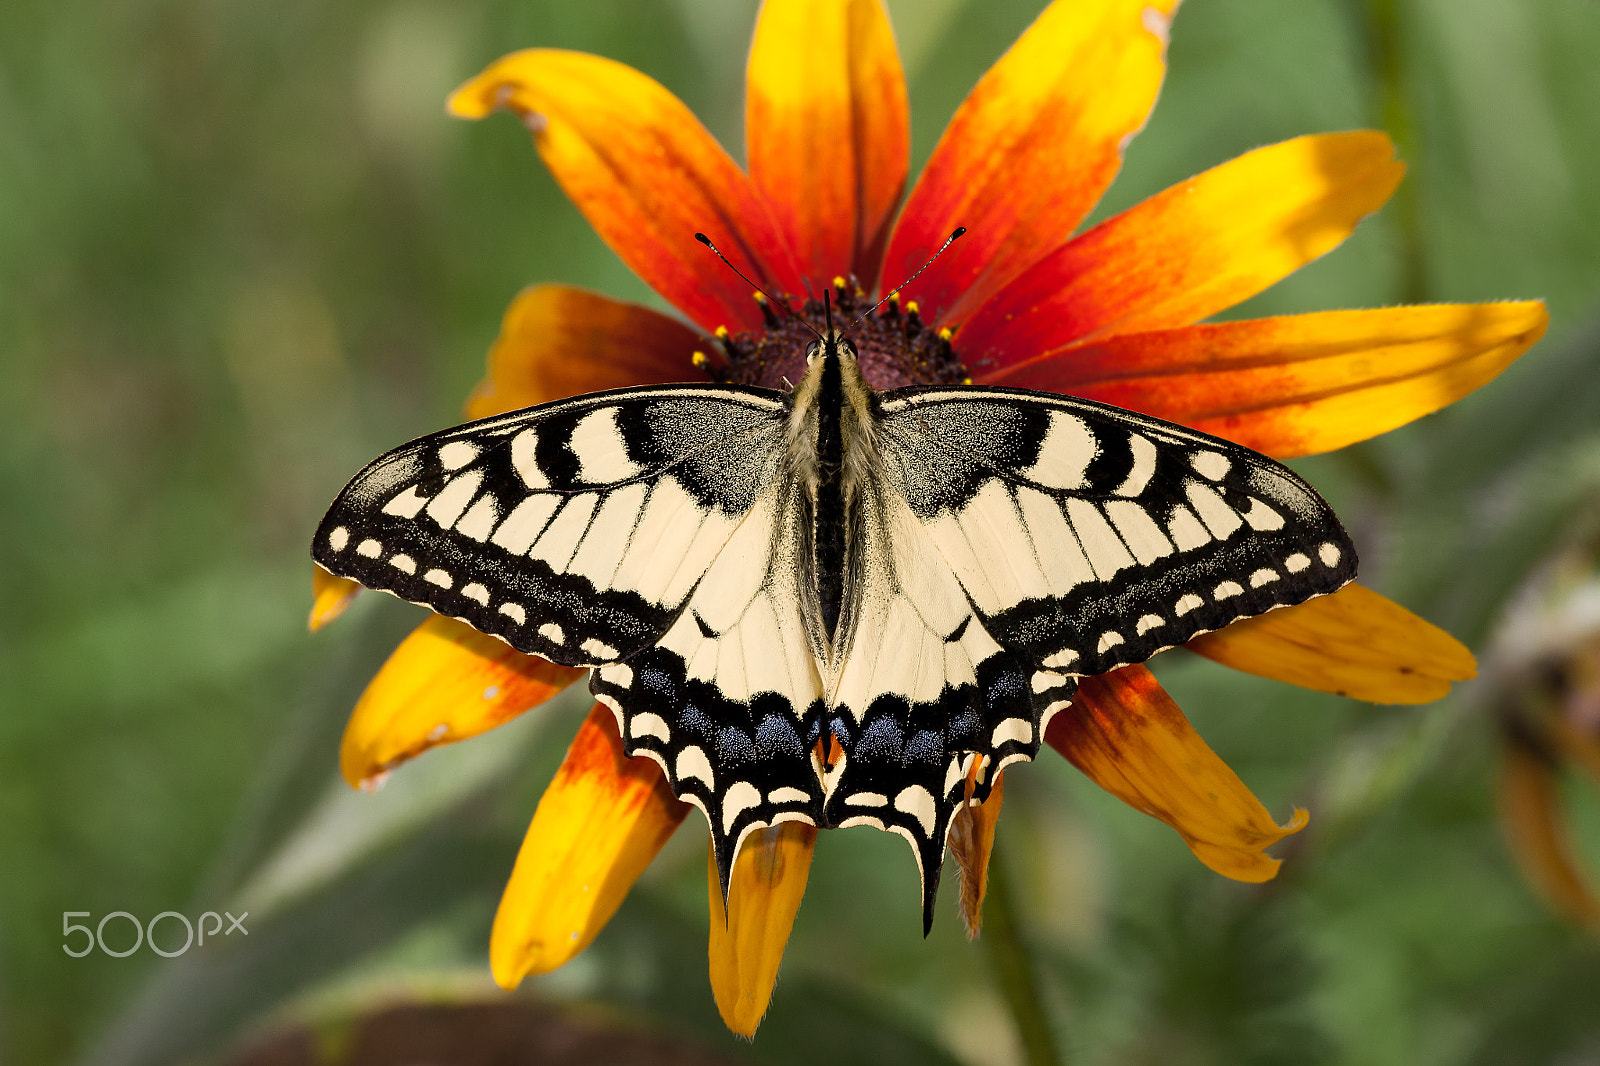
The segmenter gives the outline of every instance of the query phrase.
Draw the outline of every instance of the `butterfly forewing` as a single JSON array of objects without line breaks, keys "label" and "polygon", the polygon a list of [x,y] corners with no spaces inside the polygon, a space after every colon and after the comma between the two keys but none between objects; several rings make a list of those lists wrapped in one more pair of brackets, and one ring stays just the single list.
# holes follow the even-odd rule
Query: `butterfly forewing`
[{"label": "butterfly forewing", "polygon": [[1001,645],[1031,655],[1044,674],[1090,676],[1133,663],[1228,623],[1336,590],[1355,576],[1356,552],[1329,506],[1293,472],[1259,453],[1175,425],[1083,400],[1012,390],[903,390],[885,397],[882,435],[885,478],[896,488],[959,581],[988,630]]},{"label": "butterfly forewing", "polygon": [[329,510],[316,535],[312,556],[326,569],[466,621],[512,645],[571,666],[617,661],[654,644],[672,623],[692,589],[775,477],[785,405],[765,391],[684,387],[608,392],[547,405],[421,438],[380,457],[354,478]]}]

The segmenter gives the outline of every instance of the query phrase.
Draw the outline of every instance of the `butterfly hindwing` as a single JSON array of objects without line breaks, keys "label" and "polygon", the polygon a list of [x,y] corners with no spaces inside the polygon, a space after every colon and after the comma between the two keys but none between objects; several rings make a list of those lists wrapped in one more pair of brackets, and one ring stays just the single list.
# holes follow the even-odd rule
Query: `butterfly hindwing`
[{"label": "butterfly hindwing", "polygon": [[623,390],[560,401],[423,437],[381,456],[354,478],[337,499],[317,531],[312,555],[325,569],[466,621],[518,648],[567,665],[592,665],[622,659],[655,643],[774,476],[785,409],[782,399],[764,390],[682,386]]},{"label": "butterfly hindwing", "polygon": [[1355,577],[1356,555],[1350,540],[1326,503],[1293,472],[1264,456],[1205,434],[1093,402],[1015,390],[907,390],[885,396],[883,426],[884,476],[894,483],[960,582],[989,631],[1002,646],[1029,653],[1045,669],[1082,677],[1103,673],[1237,620],[1334,591]]}]

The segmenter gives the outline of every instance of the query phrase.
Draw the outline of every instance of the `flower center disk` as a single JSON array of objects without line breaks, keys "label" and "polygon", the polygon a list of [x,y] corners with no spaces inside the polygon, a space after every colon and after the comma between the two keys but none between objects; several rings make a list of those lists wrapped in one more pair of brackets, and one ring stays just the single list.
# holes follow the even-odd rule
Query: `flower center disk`
[{"label": "flower center disk", "polygon": [[[862,376],[871,387],[880,391],[906,386],[969,383],[968,372],[950,343],[950,331],[930,329],[920,318],[914,301],[902,307],[896,297],[869,314],[872,302],[854,283],[835,278],[833,289],[833,323],[855,347]],[[758,295],[765,319],[764,329],[731,334],[719,329],[717,335],[726,355],[726,366],[708,368],[715,381],[787,390],[806,373],[806,348],[828,328],[823,301],[811,298],[798,305],[786,300],[798,315],[792,318]]]}]

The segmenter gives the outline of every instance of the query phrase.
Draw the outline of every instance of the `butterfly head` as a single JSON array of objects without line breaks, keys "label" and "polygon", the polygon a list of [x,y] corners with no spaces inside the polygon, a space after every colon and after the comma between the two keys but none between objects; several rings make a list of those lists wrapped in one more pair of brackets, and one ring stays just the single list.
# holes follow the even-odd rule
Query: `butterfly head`
[{"label": "butterfly head", "polygon": [[857,351],[841,329],[830,329],[827,334],[811,342],[807,347],[806,360],[808,367],[815,365],[819,359],[836,358],[847,364],[854,365],[857,360]]}]

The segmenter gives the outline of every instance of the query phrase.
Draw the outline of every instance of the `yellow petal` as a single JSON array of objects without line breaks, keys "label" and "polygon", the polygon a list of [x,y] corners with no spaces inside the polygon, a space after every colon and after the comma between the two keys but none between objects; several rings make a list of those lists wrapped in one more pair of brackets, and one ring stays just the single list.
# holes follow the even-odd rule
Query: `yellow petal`
[{"label": "yellow petal", "polygon": [[504,316],[500,332],[488,355],[488,373],[469,399],[464,413],[471,420],[590,392],[637,385],[705,380],[706,374],[693,363],[696,348],[717,349],[700,341],[695,333],[681,323],[655,311],[568,286],[543,284],[526,287],[512,302]]},{"label": "yellow petal", "polygon": [[1545,333],[1549,316],[1541,302],[1531,301],[1333,311],[1125,334],[1046,352],[983,372],[981,382],[1072,394],[1148,414],[1217,435],[1281,459],[1330,451],[1383,433],[1447,406],[1496,377]]},{"label": "yellow petal", "polygon": [[1168,189],[1076,237],[1040,261],[988,301],[961,327],[957,344],[968,366],[1000,365],[1077,342],[1188,325],[1251,297],[1341,243],[1363,217],[1379,208],[1393,192],[1404,171],[1387,136],[1375,131],[1306,136],[1252,151]]},{"label": "yellow petal", "polygon": [[1469,651],[1449,634],[1379,594],[1355,583],[1333,594],[1239,622],[1189,641],[1186,647],[1234,669],[1320,691],[1378,703],[1418,704],[1438,699],[1448,693],[1451,682],[1475,677],[1477,663]]},{"label": "yellow petal", "polygon": [[[960,876],[960,912],[969,940],[978,937],[982,922],[982,904],[988,887],[988,871],[996,826],[1003,800],[1003,772],[995,777],[988,798],[977,807],[964,804],[954,815],[948,841],[951,854],[957,863]],[[979,769],[975,759],[968,781],[967,797],[971,797],[973,776]]]},{"label": "yellow petal", "polygon": [[1044,739],[1095,782],[1129,805],[1174,827],[1201,861],[1218,873],[1239,881],[1262,882],[1274,878],[1281,861],[1264,855],[1262,850],[1306,825],[1309,815],[1298,808],[1288,824],[1279,827],[1256,797],[1194,731],[1178,707],[1145,666],[1132,666],[1083,680],[1072,704],[1052,719]]},{"label": "yellow petal", "polygon": [[491,933],[490,960],[495,982],[510,991],[524,976],[552,971],[582,951],[614,913],[633,884],[691,809],[674,797],[663,773],[652,759],[626,757],[613,712],[597,703],[574,739],[563,762],[536,809],[500,903]]},{"label": "yellow petal", "polygon": [[434,614],[400,643],[362,694],[347,725],[339,755],[344,778],[354,786],[369,786],[393,767],[435,745],[457,741],[484,732],[541,703],[583,676],[586,671],[556,665],[536,656],[523,654],[459,621]]},{"label": "yellow petal", "polygon": [[1499,802],[1504,833],[1526,876],[1555,908],[1576,923],[1587,926],[1600,926],[1600,899],[1575,860],[1557,795],[1553,767],[1547,759],[1512,737],[1504,749],[1499,786]]},{"label": "yellow petal", "polygon": [[338,618],[348,607],[362,587],[358,582],[335,576],[315,563],[313,567],[312,584],[314,600],[308,619],[308,627],[313,633]]},{"label": "yellow petal", "polygon": [[747,1037],[753,1036],[768,1006],[782,957],[807,881],[817,833],[815,827],[792,821],[752,832],[743,843],[730,876],[728,908],[725,916],[713,847],[708,852],[708,889],[710,908],[709,965],[714,997],[723,1020],[731,1031]]}]

